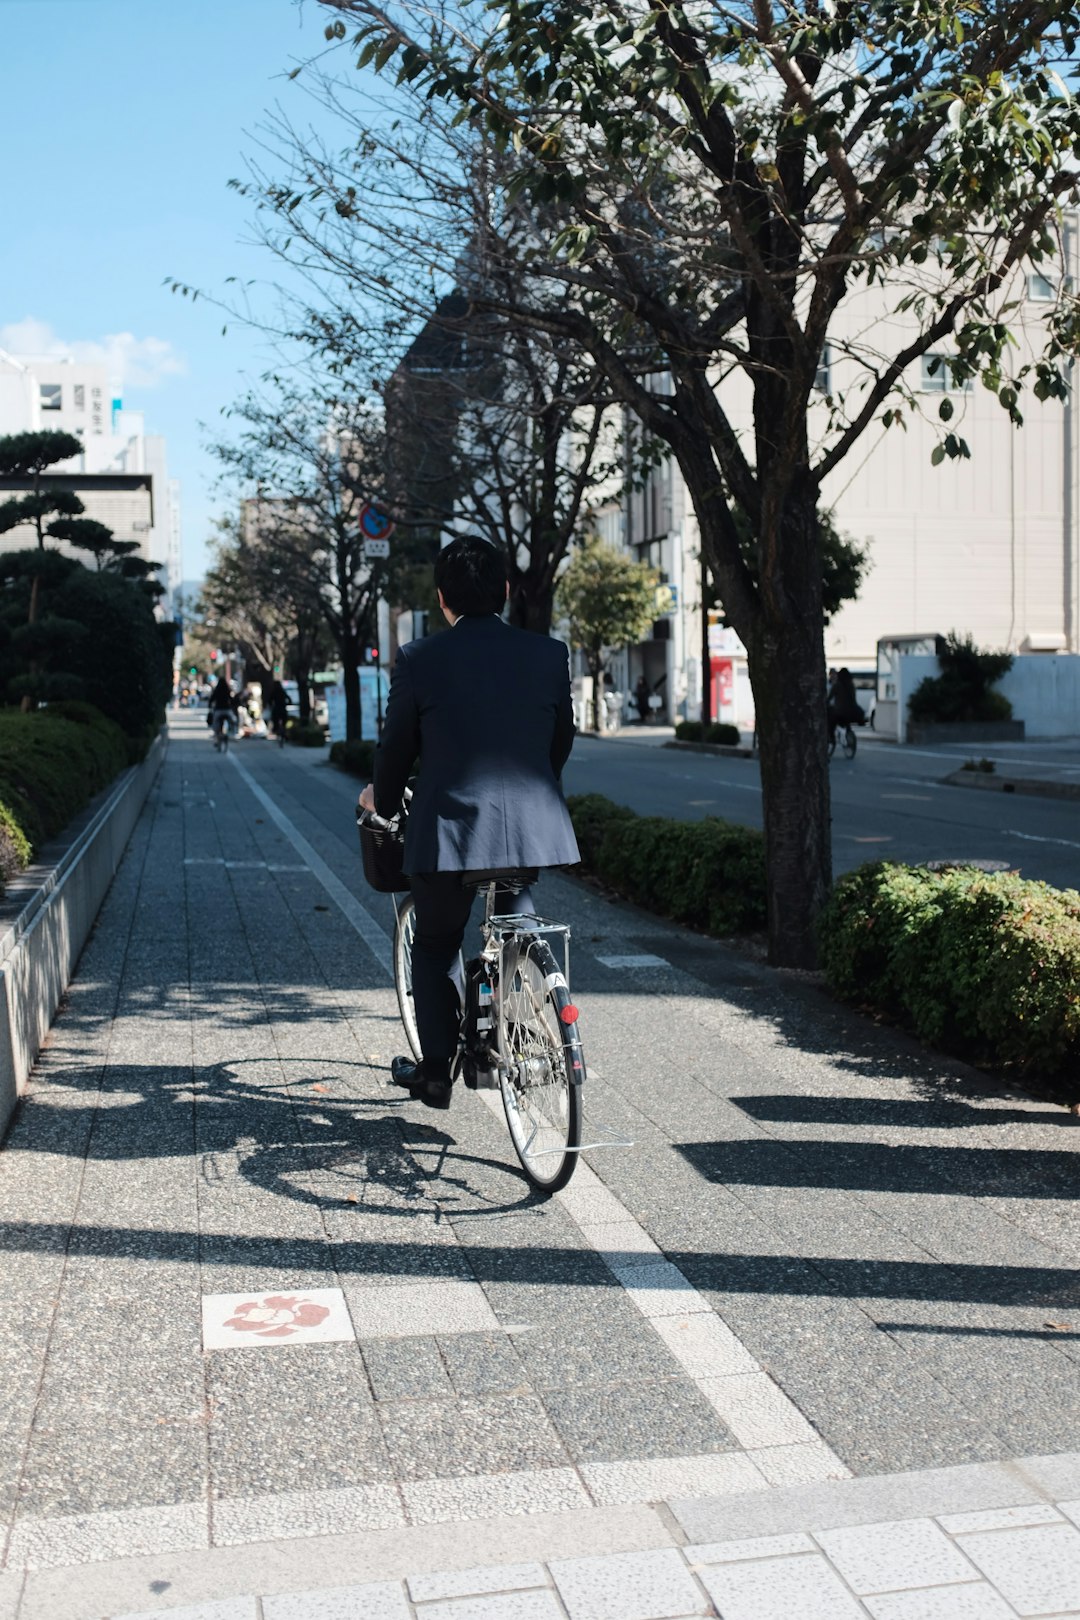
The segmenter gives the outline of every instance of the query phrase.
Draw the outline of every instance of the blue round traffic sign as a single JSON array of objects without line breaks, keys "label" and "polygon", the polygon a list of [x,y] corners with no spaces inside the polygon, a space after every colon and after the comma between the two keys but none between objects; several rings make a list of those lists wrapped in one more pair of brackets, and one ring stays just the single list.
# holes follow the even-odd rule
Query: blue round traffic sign
[{"label": "blue round traffic sign", "polygon": [[367,539],[378,540],[389,538],[395,529],[394,519],[371,502],[365,504],[360,513],[359,524],[362,535]]}]

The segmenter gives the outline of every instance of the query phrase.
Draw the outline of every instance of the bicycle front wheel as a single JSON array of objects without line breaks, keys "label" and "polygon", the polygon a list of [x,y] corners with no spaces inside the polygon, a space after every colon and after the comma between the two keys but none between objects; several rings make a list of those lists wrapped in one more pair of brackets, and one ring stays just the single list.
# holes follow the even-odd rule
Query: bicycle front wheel
[{"label": "bicycle front wheel", "polygon": [[848,726],[845,731],[843,745],[844,758],[851,759],[855,757],[857,746],[857,737],[852,727]]},{"label": "bicycle front wheel", "polygon": [[567,985],[546,940],[526,937],[506,945],[499,994],[500,1087],[510,1136],[526,1177],[537,1190],[552,1193],[566,1185],[572,1175],[581,1139],[581,1084],[586,1074],[575,1017],[568,1021],[565,1013],[573,1011]]},{"label": "bicycle front wheel", "polygon": [[410,893],[397,901],[397,918],[394,937],[394,977],[400,1016],[410,1048],[416,1061],[420,1062],[422,1057],[415,1011],[412,980],[412,948],[415,931],[415,905]]}]

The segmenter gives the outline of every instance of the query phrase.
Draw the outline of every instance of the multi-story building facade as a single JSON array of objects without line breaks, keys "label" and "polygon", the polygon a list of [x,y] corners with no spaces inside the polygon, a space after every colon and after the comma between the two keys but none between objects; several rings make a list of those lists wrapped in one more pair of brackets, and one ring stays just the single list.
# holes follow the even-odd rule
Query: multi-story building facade
[{"label": "multi-story building facade", "polygon": [[[856,601],[845,603],[825,629],[826,662],[873,671],[879,639],[957,631],[971,634],[977,644],[1023,655],[1080,651],[1080,534],[1077,507],[1080,414],[1072,401],[1039,403],[1029,391],[1021,400],[1025,424],[1015,428],[994,394],[978,383],[957,386],[946,346],[917,362],[908,380],[919,409],[903,412],[906,426],[872,427],[825,482],[821,498],[840,531],[868,550],[869,568]],[[615,668],[616,685],[629,694],[642,673],[672,719],[701,713],[703,669],[711,681],[713,716],[752,725],[753,710],[745,664],[737,640],[714,624],[710,638],[703,622],[699,540],[695,519],[676,464],[664,461],[634,494],[604,503],[594,518],[601,534],[657,568],[671,586],[649,639],[624,654]],[[824,431],[827,396],[855,384],[860,362],[855,356],[868,331],[886,354],[898,348],[897,292],[886,285],[858,292],[840,306],[820,369],[810,425]],[[1058,290],[1050,277],[1028,276],[1015,288],[1021,355],[1041,349],[1043,319]],[[937,408],[946,397],[953,408],[949,426],[970,446],[970,459],[930,462],[941,431]],[[749,389],[738,379],[725,384],[726,403],[738,429],[750,427]],[[1075,234],[1066,233],[1066,253],[1074,255]]]},{"label": "multi-story building facade", "polygon": [[[73,490],[83,502],[88,516],[109,526],[119,540],[138,543],[140,556],[163,565],[162,580],[168,591],[162,610],[169,613],[182,576],[179,482],[169,478],[165,438],[146,434],[143,413],[124,409],[119,390],[112,386],[105,366],[80,363],[65,357],[13,356],[0,349],[0,435],[52,429],[71,433],[82,441],[83,452],[50,470],[44,482]],[[11,550],[34,544],[33,532],[20,527],[0,537],[0,549]],[[16,481],[5,480],[4,488],[16,489]]]}]

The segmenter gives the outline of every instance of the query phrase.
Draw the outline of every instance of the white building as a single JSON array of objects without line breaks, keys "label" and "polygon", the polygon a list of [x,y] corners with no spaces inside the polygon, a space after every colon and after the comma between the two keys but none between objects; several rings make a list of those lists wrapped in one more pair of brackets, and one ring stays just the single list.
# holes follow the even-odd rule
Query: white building
[{"label": "white building", "polygon": [[[951,631],[970,633],[979,646],[1022,653],[1080,652],[1080,547],[1077,490],[1079,412],[1074,405],[1022,396],[1023,428],[1015,428],[996,398],[977,381],[962,389],[954,386],[944,345],[935,369],[926,356],[910,378],[925,414],[905,414],[908,429],[871,427],[824,484],[821,506],[832,509],[839,530],[870,550],[870,567],[857,600],[842,607],[825,631],[826,662],[873,671],[879,638]],[[630,694],[640,673],[662,697],[666,718],[697,717],[701,710],[703,653],[699,544],[696,522],[676,464],[667,461],[629,499],[605,504],[596,516],[600,533],[658,569],[674,589],[648,640],[624,654],[613,670],[617,687]],[[844,348],[875,327],[878,346],[888,351],[899,348],[895,289],[877,287],[849,297],[838,311],[820,373],[822,396],[852,382],[857,367]],[[737,642],[714,626],[709,656],[713,717],[753,725],[752,697]],[[1041,349],[1041,321],[1056,292],[1053,283],[1034,275],[1020,286],[1022,343]],[[946,395],[955,412],[949,426],[968,442],[972,459],[931,464],[931,453],[940,436],[937,408]],[[738,376],[725,384],[725,401],[737,428],[750,427],[748,384]]]},{"label": "white building", "polygon": [[[171,598],[182,577],[179,483],[168,475],[165,438],[146,434],[143,412],[124,409],[118,388],[111,383],[105,366],[77,362],[68,356],[14,356],[0,349],[0,436],[27,431],[55,430],[69,432],[82,440],[83,453],[51,469],[48,476],[75,490],[84,504],[87,515],[109,526],[120,540],[138,542],[141,557],[164,564],[162,579],[170,594],[163,601],[171,613]],[[0,536],[0,547],[12,551],[35,542],[25,528]]]}]

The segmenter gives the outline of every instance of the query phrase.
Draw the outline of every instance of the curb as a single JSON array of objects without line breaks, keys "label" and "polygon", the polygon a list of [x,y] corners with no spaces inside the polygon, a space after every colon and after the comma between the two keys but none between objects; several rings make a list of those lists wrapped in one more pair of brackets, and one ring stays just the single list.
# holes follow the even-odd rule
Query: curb
[{"label": "curb", "polygon": [[663,748],[730,757],[751,758],[755,757],[755,749],[741,745],[728,745],[701,743],[691,741],[676,740],[663,743]]},{"label": "curb", "polygon": [[1039,779],[1000,778],[986,772],[960,770],[942,778],[944,784],[984,791],[991,791],[1064,800],[1080,800],[1080,783],[1068,783]]},{"label": "curb", "polygon": [[8,888],[8,902],[23,900],[20,910],[0,927],[0,1137],[16,1106],[138,818],[164,757],[165,743],[159,735],[141,764],[130,768],[75,823],[72,839],[55,860],[36,863]]}]

